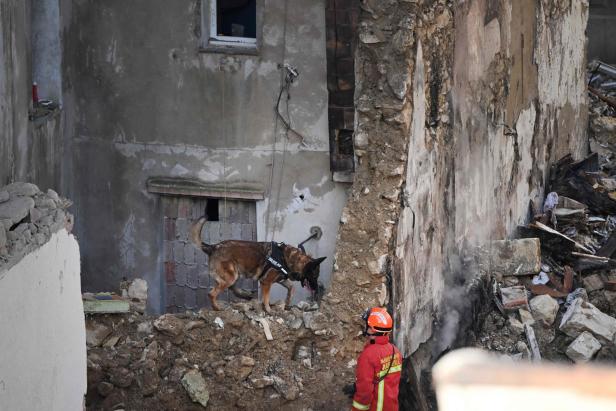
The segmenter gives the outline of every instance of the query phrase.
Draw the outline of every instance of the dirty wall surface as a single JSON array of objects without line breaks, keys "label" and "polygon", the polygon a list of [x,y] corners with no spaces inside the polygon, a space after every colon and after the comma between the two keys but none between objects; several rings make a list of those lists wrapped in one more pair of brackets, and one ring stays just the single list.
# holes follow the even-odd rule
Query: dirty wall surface
[{"label": "dirty wall surface", "polygon": [[[359,161],[352,193],[343,214],[332,292],[326,299],[326,308],[353,322],[352,315],[371,305],[392,302],[397,321],[396,340],[406,356],[418,352],[413,358],[419,369],[427,367],[435,345],[444,350],[456,337],[460,315],[447,316],[451,323],[441,324],[438,313],[461,293],[452,285],[466,281],[457,251],[471,245],[509,236],[527,214],[529,201],[541,196],[549,163],[570,152],[578,159],[586,152],[585,35],[588,8],[586,2],[449,1],[415,2],[393,1],[363,1],[359,37],[356,105],[358,120],[355,145]],[[426,344],[435,333],[434,325],[441,327],[438,344]],[[337,297],[352,292],[356,297],[350,301]]]},{"label": "dirty wall surface", "polygon": [[[73,193],[78,224],[76,230],[83,242],[85,288],[89,290],[113,289],[123,277],[144,277],[150,285],[152,309],[160,311],[165,291],[161,288],[162,214],[159,195],[146,192],[146,180],[153,176],[195,178],[222,188],[233,185],[249,185],[262,191],[266,200],[257,202],[257,239],[297,243],[309,236],[309,227],[317,225],[323,229],[323,239],[306,244],[308,254],[330,256],[321,269],[321,278],[328,283],[339,216],[345,200],[344,185],[333,183],[329,169],[325,43],[325,1],[258,2],[262,10],[262,30],[258,35],[259,51],[251,54],[225,54],[200,51],[202,31],[201,1],[181,0],[171,7],[164,1],[109,2],[85,1],[64,1],[61,10],[64,21],[65,106],[72,125],[67,132],[72,145]],[[282,84],[282,73],[278,65],[286,62],[296,67],[300,74],[290,88],[290,101],[283,93],[281,110],[301,136],[291,131],[286,137],[284,127],[275,121],[274,107]]]},{"label": "dirty wall surface", "polygon": [[74,236],[62,229],[51,234],[51,238],[39,248],[31,252],[8,270],[0,270],[0,308],[2,312],[0,324],[3,330],[0,346],[2,361],[0,369],[0,402],[2,409],[11,410],[27,409],[64,410],[82,410],[83,398],[86,392],[86,350],[85,327],[81,294],[80,265],[79,247]]},{"label": "dirty wall surface", "polygon": [[[39,113],[32,119],[34,114],[32,102],[32,73],[33,69],[32,48],[36,39],[31,31],[32,9],[30,1],[3,0],[0,4],[0,129],[3,133],[0,139],[0,185],[16,181],[30,181],[37,184],[43,189],[54,188],[63,193],[61,175],[64,166],[63,113],[59,110],[43,115]],[[58,27],[53,25],[46,25],[45,30],[52,31]]]}]

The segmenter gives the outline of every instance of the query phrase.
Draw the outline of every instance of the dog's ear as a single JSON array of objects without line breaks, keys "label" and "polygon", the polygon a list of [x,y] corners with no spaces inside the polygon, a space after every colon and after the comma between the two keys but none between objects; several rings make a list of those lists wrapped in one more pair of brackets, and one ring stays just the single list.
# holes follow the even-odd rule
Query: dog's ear
[{"label": "dog's ear", "polygon": [[313,259],[312,262],[316,266],[320,265],[327,257],[319,257],[321,258]]},{"label": "dog's ear", "polygon": [[326,258],[327,257],[320,257],[322,258],[313,259],[305,265],[304,270],[304,272],[310,272],[317,268]]}]

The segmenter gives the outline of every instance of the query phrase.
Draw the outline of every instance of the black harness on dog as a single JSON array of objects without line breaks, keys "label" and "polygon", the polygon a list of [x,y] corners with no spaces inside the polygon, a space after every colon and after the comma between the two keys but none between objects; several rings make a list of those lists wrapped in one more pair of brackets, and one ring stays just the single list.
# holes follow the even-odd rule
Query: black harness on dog
[{"label": "black harness on dog", "polygon": [[271,242],[270,253],[266,258],[266,263],[261,274],[259,275],[258,279],[262,278],[268,270],[272,268],[279,272],[280,276],[277,282],[283,282],[293,276],[286,264],[283,253],[282,248],[284,245],[284,243]]}]

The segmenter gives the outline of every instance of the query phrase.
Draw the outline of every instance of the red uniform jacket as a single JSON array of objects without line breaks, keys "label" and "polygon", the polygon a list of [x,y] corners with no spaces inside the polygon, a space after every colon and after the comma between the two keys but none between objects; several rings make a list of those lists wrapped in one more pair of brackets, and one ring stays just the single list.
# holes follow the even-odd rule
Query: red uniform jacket
[{"label": "red uniform jacket", "polygon": [[[353,411],[398,411],[398,395],[401,372],[401,356],[397,348],[389,341],[389,336],[377,336],[374,343],[368,342],[359,356],[356,371],[356,391],[353,400]],[[386,374],[385,378],[379,382],[380,377]]]}]

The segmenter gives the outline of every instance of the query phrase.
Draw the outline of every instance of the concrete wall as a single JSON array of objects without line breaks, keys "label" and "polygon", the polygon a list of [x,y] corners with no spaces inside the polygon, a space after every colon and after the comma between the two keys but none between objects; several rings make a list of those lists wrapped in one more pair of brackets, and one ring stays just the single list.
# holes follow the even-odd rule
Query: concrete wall
[{"label": "concrete wall", "polygon": [[614,41],[616,34],[616,4],[608,0],[591,0],[587,33],[588,39],[588,60],[598,59],[608,63],[616,64],[616,49],[614,46]]},{"label": "concrete wall", "polygon": [[40,248],[29,254],[7,271],[0,272],[0,327],[3,331],[0,340],[0,403],[3,410],[81,410],[86,389],[86,354],[84,314],[81,300],[79,247],[74,237],[64,230],[54,233],[50,240]]},{"label": "concrete wall", "polygon": [[[162,217],[159,196],[146,192],[146,179],[152,176],[176,176],[196,178],[216,185],[251,184],[263,187],[266,199],[257,203],[258,239],[296,243],[307,237],[311,226],[319,225],[325,234],[320,241],[307,243],[307,251],[315,255],[332,255],[337,232],[337,224],[345,198],[344,185],[332,182],[329,164],[325,43],[325,0],[283,2],[268,0],[258,3],[263,9],[259,51],[255,54],[227,54],[201,51],[201,1],[182,0],[172,3],[161,0],[118,1],[63,1],[65,86],[64,104],[71,126],[67,131],[72,145],[73,191],[78,235],[83,241],[84,285],[87,290],[115,289],[122,277],[143,277],[149,281],[151,308],[160,311],[163,291],[160,276]],[[276,124],[274,110],[282,79],[278,64],[288,63],[298,68],[300,76],[291,87],[288,108],[293,126],[305,139],[292,132],[286,137],[281,123]],[[332,258],[322,266],[322,279],[329,281]],[[287,101],[283,95],[281,110],[287,115]]]},{"label": "concrete wall", "polygon": [[[59,112],[29,121],[29,116],[32,112],[32,72],[38,68],[60,73],[60,60],[41,60],[33,67],[31,55],[33,50],[32,21],[38,19],[39,25],[43,25],[48,36],[59,35],[58,26],[49,21],[44,24],[40,21],[48,17],[45,10],[32,7],[32,1],[1,0],[0,5],[0,186],[15,181],[31,181],[43,189],[55,188],[62,192],[62,170],[65,163],[63,133],[64,113]],[[53,6],[54,1],[47,1],[46,4]],[[40,47],[47,47],[43,42]]]},{"label": "concrete wall", "polygon": [[[404,278],[397,303],[400,326],[397,336],[407,356],[432,336],[432,325],[436,313],[447,308],[447,293],[455,294],[455,282],[468,276],[450,257],[466,247],[509,236],[526,220],[530,199],[541,199],[550,163],[569,153],[580,159],[587,151],[586,133],[587,113],[585,90],[585,30],[588,8],[586,2],[484,1],[477,0],[458,5],[455,9],[455,43],[451,97],[453,155],[447,155],[447,141],[436,139],[429,145],[431,130],[425,128],[427,114],[420,108],[425,104],[417,97],[410,140],[406,187],[413,218],[401,219],[397,241],[405,242],[407,260],[402,263]],[[418,97],[430,87],[431,78],[427,77],[414,89]],[[449,340],[442,348],[453,342],[454,334],[440,336]],[[418,45],[417,66],[424,65]],[[447,324],[450,317],[444,319],[445,328],[455,328],[456,324]],[[447,218],[454,219],[451,226],[446,225]],[[433,73],[436,68],[426,61]],[[422,81],[417,75],[414,82]]]}]

